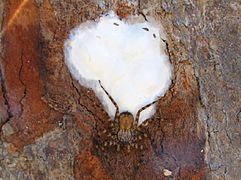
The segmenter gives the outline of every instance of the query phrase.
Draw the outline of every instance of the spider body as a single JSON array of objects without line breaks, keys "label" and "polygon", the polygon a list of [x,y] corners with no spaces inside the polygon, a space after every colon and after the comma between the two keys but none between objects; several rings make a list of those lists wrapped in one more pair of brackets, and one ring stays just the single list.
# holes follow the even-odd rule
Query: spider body
[{"label": "spider body", "polygon": [[[133,114],[127,111],[119,113],[119,108],[117,104],[114,100],[105,89],[102,85],[100,81],[99,80],[99,84],[116,108],[116,111],[113,124],[114,127],[112,136],[111,136],[114,141],[114,143],[111,142],[113,141],[103,143],[105,146],[110,145],[108,146],[117,145],[117,150],[121,149],[120,148],[120,145],[127,145],[127,150],[130,151],[130,145],[136,148],[140,147],[141,150],[143,147],[142,145],[138,146],[137,142],[142,139],[142,135],[144,134],[145,138],[146,136],[147,135],[141,132],[139,126],[138,128],[138,123],[139,117],[141,112],[155,103],[159,100],[160,99],[158,99],[147,105],[138,110],[138,111],[135,118]],[[145,126],[144,124],[148,124],[146,122],[142,125]],[[104,132],[106,133],[105,129]]]},{"label": "spider body", "polygon": [[134,119],[133,115],[129,112],[124,112],[119,115],[119,129],[118,134],[117,136],[119,141],[124,142],[129,142],[133,139],[132,138],[134,127]]}]

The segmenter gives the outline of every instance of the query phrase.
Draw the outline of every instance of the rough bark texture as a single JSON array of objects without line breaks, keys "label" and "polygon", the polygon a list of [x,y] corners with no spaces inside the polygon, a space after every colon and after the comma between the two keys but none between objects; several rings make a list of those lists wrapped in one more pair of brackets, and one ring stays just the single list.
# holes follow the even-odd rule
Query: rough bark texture
[{"label": "rough bark texture", "polygon": [[[240,167],[240,155],[241,85],[241,48],[240,15],[241,7],[239,0],[225,1],[216,0],[204,1],[181,1],[157,0],[121,1],[79,0],[60,1],[54,0],[2,0],[0,4],[0,59],[0,124],[1,130],[0,153],[0,178],[5,179],[177,179],[237,179],[241,178]],[[112,9],[124,18],[134,13],[153,16],[162,22],[167,33],[167,50],[174,68],[174,78],[172,87],[165,97],[160,100],[157,112],[146,128],[147,138],[143,140],[144,150],[132,149],[129,153],[123,150],[119,152],[114,149],[103,149],[100,132],[104,129],[108,129],[108,117],[106,113],[92,91],[81,86],[70,75],[64,63],[63,44],[70,30],[82,22],[95,19]],[[167,178],[164,174],[164,169],[172,170],[172,175]]]}]

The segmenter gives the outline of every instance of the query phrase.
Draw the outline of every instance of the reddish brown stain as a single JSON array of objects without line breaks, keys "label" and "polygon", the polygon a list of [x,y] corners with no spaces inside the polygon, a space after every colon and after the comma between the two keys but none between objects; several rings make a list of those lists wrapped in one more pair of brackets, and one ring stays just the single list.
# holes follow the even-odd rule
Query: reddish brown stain
[{"label": "reddish brown stain", "polygon": [[116,14],[120,17],[122,18],[126,18],[131,15],[135,12],[135,7],[133,5],[129,4],[126,2],[122,2],[118,1],[115,7]]},{"label": "reddish brown stain", "polygon": [[111,179],[105,171],[99,158],[95,156],[88,151],[85,151],[78,155],[75,159],[75,166],[74,172],[76,180],[77,179],[83,179],[87,180],[96,179],[110,180]]},{"label": "reddish brown stain", "polygon": [[[13,114],[13,118],[11,118],[10,122],[14,128],[15,133],[8,137],[3,137],[12,143],[17,147],[21,148],[25,145],[30,143],[40,136],[54,127],[53,121],[57,113],[50,113],[48,107],[41,99],[43,86],[39,76],[39,70],[38,66],[40,54],[39,39],[40,28],[39,23],[39,11],[36,5],[33,1],[28,1],[13,22],[7,27],[3,37],[4,39],[4,60],[2,64],[4,71],[5,85],[7,89],[7,94],[9,101],[11,113]],[[13,15],[16,11],[22,1],[9,1],[7,4],[7,15],[4,22],[5,26],[6,26]]]}]

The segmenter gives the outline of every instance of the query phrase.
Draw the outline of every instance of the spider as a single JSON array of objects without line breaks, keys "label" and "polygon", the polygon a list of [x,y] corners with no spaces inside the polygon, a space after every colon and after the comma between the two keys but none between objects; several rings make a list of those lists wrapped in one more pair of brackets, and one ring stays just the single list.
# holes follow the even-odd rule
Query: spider
[{"label": "spider", "polygon": [[[113,132],[108,134],[107,137],[111,137],[112,141],[106,141],[104,142],[104,146],[116,146],[118,151],[120,150],[120,146],[127,145],[127,149],[129,153],[130,152],[130,148],[131,146],[137,148],[143,149],[143,146],[141,145],[138,146],[138,141],[142,139],[142,136],[147,137],[147,135],[141,131],[140,127],[138,127],[138,124],[140,113],[144,110],[157,102],[158,102],[159,98],[151,103],[146,105],[140,109],[138,111],[135,118],[134,118],[133,114],[127,111],[119,113],[119,108],[116,102],[115,101],[102,85],[100,79],[99,81],[100,87],[101,87],[116,108],[116,110],[113,123],[111,123],[112,129]],[[146,123],[142,123],[141,127],[148,125],[147,121]],[[106,129],[102,131],[104,134],[108,132]]]}]

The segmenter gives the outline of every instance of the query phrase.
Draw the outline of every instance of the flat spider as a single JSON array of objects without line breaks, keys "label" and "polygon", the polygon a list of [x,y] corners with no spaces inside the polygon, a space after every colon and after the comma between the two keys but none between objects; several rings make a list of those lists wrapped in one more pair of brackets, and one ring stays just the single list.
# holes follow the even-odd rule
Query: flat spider
[{"label": "flat spider", "polygon": [[[103,132],[104,134],[109,133],[107,136],[109,138],[106,140],[104,142],[104,146],[115,146],[117,147],[117,151],[119,151],[121,146],[127,145],[127,149],[129,153],[131,146],[137,148],[143,149],[143,146],[141,145],[138,146],[138,141],[142,139],[143,136],[147,138],[147,135],[141,131],[140,127],[138,127],[138,123],[140,114],[141,112],[155,103],[159,100],[160,99],[158,99],[147,105],[138,110],[136,117],[134,119],[134,116],[129,112],[128,111],[119,113],[119,108],[117,104],[114,100],[105,89],[102,85],[100,80],[99,79],[99,84],[116,108],[116,111],[113,123],[111,123],[111,127],[110,131],[112,131],[113,132],[108,132],[108,130],[104,129]],[[149,123],[146,123],[148,122],[142,123],[141,127],[145,126]],[[110,138],[112,139],[110,140],[108,139]]]}]

